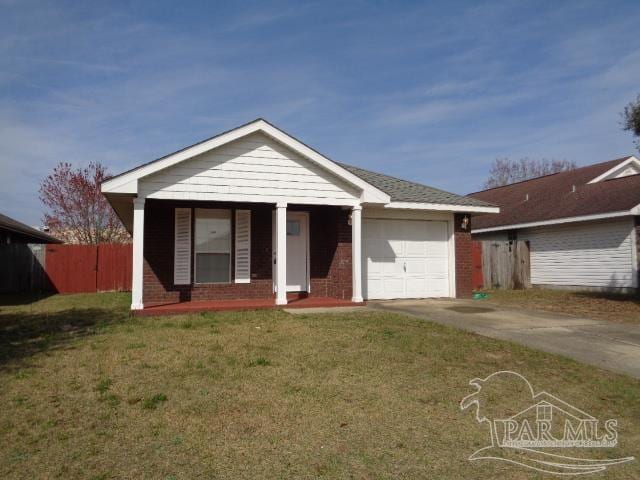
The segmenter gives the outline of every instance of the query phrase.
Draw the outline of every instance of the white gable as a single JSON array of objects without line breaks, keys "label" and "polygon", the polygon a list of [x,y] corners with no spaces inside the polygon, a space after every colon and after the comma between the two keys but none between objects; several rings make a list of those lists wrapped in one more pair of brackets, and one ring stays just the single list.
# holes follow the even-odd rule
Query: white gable
[{"label": "white gable", "polygon": [[633,175],[640,173],[640,168],[636,165],[628,165],[628,166],[618,173],[616,174],[614,178],[620,178]]},{"label": "white gable", "polygon": [[[284,146],[289,152],[284,156],[295,161],[302,158],[310,165],[320,167],[320,171],[326,172],[339,179],[351,189],[358,192],[358,198],[360,202],[385,204],[390,202],[390,196],[309,147],[261,118],[244,125],[129,171],[105,181],[101,186],[101,191],[110,199],[120,195],[140,195],[139,186],[140,181],[152,175],[220,148],[231,143],[257,133],[263,134],[270,142],[268,146],[277,146],[272,149],[277,151]],[[249,199],[236,198],[226,194],[225,200],[236,201],[246,201]],[[189,198],[200,199],[197,187]],[[290,200],[285,198],[279,198],[279,201],[297,201],[295,197]],[[175,193],[161,198],[178,198]],[[351,205],[351,203],[335,203],[339,205]],[[200,192],[213,194],[217,192]],[[256,197],[252,201],[259,201]],[[318,201],[313,203],[323,204]]]},{"label": "white gable", "polygon": [[360,191],[337,176],[305,158],[261,132],[256,132],[139,179],[138,193],[146,198],[221,201],[266,202],[272,203],[284,200],[290,203],[352,205],[359,202]]},{"label": "white gable", "polygon": [[596,183],[602,181],[639,174],[640,172],[640,160],[639,160],[632,156],[626,159],[615,166],[587,183]]}]

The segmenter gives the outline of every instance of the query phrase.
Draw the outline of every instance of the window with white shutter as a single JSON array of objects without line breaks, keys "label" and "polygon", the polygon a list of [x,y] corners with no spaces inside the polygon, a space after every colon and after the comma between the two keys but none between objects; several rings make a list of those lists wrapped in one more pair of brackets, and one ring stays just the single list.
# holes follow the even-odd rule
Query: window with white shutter
[{"label": "window with white shutter", "polygon": [[235,283],[250,283],[250,268],[251,246],[251,210],[236,210],[235,217]]},{"label": "window with white shutter", "polygon": [[175,208],[175,227],[174,250],[174,285],[186,285],[191,283],[191,209],[189,208]]}]

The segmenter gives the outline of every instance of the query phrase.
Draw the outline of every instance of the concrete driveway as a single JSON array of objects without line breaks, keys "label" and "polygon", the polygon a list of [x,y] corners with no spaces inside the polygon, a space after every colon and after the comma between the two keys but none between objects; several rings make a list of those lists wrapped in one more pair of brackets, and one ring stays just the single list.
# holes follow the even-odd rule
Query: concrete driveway
[{"label": "concrete driveway", "polygon": [[640,378],[640,326],[610,322],[548,312],[525,310],[504,307],[481,301],[463,300],[397,300],[368,302],[367,307],[411,315],[438,323],[453,326],[492,338],[513,341],[537,349],[566,356],[581,362],[602,368]]}]

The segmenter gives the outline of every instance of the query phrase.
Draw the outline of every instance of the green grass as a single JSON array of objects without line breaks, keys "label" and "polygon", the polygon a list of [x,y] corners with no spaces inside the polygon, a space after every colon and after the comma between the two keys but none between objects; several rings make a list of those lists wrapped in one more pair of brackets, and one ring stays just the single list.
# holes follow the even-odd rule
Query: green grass
[{"label": "green grass", "polygon": [[[565,359],[404,316],[375,312],[293,316],[280,311],[206,313],[162,318],[131,317],[128,312],[129,296],[121,294],[52,296],[30,304],[17,297],[0,299],[0,450],[0,478],[100,478],[111,479],[138,478],[181,479],[204,478],[504,478],[517,479],[546,478],[506,464],[469,462],[467,456],[488,443],[488,429],[475,421],[472,411],[459,411],[459,400],[473,391],[468,381],[506,368],[526,375],[537,390],[546,390],[601,419],[614,418],[619,422],[619,447],[590,455],[640,456],[640,382]],[[596,478],[632,479],[640,476],[637,462],[612,468]]]},{"label": "green grass", "polygon": [[640,323],[640,297],[636,294],[622,294],[599,292],[558,290],[533,288],[525,290],[486,290],[489,295],[489,302],[529,309],[539,309],[603,320],[632,323]]}]

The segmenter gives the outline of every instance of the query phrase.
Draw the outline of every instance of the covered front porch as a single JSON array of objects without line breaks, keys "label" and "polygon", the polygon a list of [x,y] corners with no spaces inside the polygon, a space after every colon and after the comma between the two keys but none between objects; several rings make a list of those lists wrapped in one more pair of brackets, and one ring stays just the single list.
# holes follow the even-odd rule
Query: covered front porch
[{"label": "covered front porch", "polygon": [[253,203],[149,199],[135,198],[133,213],[133,264],[132,309],[150,314],[177,313],[193,311],[272,308],[277,306],[310,307],[362,304],[361,277],[361,205],[309,205],[285,202],[269,203]]}]

